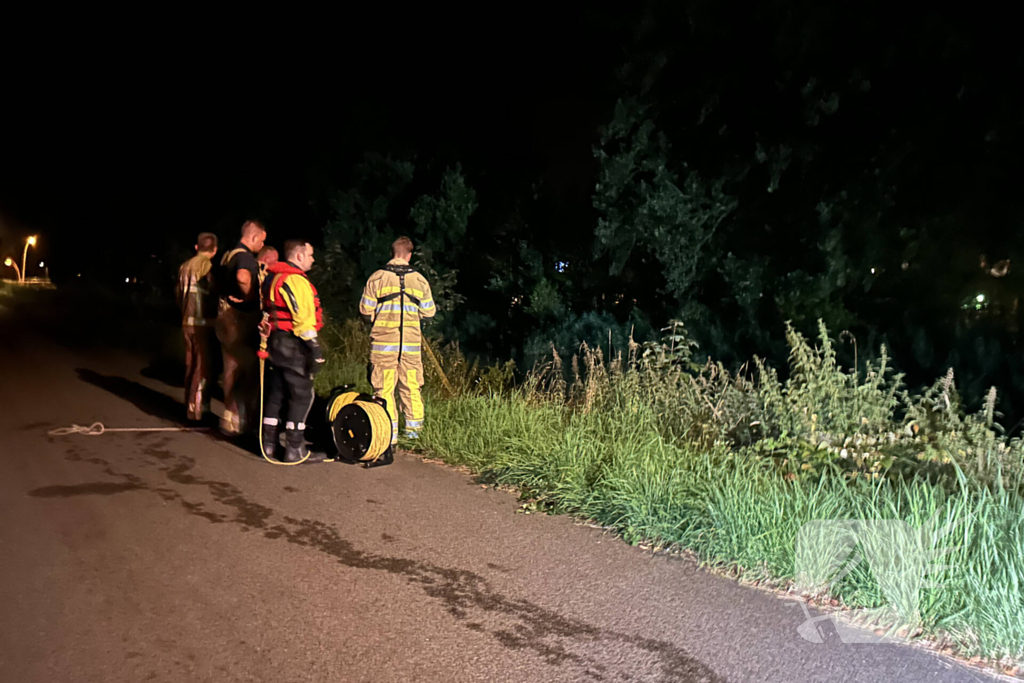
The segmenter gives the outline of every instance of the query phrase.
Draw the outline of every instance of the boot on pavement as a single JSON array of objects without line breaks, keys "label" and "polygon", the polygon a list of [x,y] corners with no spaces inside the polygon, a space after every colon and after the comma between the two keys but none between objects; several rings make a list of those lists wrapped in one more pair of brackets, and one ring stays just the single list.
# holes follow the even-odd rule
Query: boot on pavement
[{"label": "boot on pavement", "polygon": [[294,463],[304,460],[308,455],[308,450],[305,443],[304,432],[300,430],[292,429],[287,429],[285,437],[285,450],[282,462],[289,463]]},{"label": "boot on pavement", "polygon": [[262,427],[262,442],[263,454],[268,458],[274,458],[275,454],[279,447],[278,434],[278,425],[274,424],[264,424]]}]

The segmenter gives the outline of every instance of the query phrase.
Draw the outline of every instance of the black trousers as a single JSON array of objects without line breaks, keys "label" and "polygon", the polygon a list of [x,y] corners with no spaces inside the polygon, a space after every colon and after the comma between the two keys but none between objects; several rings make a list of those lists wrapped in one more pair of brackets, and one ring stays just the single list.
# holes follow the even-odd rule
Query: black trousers
[{"label": "black trousers", "polygon": [[285,429],[300,431],[305,429],[305,423],[313,403],[314,395],[313,381],[309,373],[310,355],[308,348],[304,342],[288,332],[275,331],[271,335],[269,342],[270,359],[266,380],[264,408],[264,424],[280,425],[283,420]]}]

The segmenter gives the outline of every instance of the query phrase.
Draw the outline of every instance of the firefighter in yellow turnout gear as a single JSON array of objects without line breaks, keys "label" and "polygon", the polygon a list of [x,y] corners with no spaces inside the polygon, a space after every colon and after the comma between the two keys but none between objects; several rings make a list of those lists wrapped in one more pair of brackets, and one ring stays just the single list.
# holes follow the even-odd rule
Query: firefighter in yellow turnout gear
[{"label": "firefighter in yellow turnout gear", "polygon": [[406,437],[417,438],[424,423],[425,414],[421,393],[423,378],[421,320],[432,318],[436,311],[429,284],[423,276],[408,265],[414,248],[410,238],[401,237],[392,244],[392,258],[384,268],[373,273],[367,282],[360,302],[360,315],[371,325],[370,380],[375,395],[384,399],[392,422],[392,443],[397,442],[398,420],[394,395],[397,388],[405,420]]}]

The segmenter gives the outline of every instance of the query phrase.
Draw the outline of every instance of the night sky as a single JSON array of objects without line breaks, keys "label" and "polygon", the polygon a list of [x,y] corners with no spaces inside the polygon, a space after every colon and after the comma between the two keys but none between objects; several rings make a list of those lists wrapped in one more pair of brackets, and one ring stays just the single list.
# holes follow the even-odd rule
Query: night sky
[{"label": "night sky", "polygon": [[21,59],[6,85],[0,178],[0,252],[18,254],[25,234],[40,234],[38,257],[49,260],[54,280],[82,271],[131,270],[133,263],[163,249],[189,247],[198,231],[213,230],[230,239],[248,216],[266,221],[272,244],[300,234],[316,241],[329,214],[325,200],[333,189],[344,188],[351,166],[365,150],[406,152],[437,163],[463,163],[482,198],[520,190],[524,177],[545,177],[583,211],[589,206],[594,135],[609,110],[601,89],[622,51],[603,39],[619,31],[609,16],[548,11],[540,15],[524,11],[517,17],[413,16],[383,32],[382,17],[350,17],[297,33],[212,33],[196,40],[174,32],[126,38],[126,34],[56,39],[51,61]]},{"label": "night sky", "polygon": [[[39,255],[51,259],[53,277],[93,266],[127,263],[212,228],[226,238],[250,215],[266,220],[274,242],[299,234],[315,240],[330,214],[325,200],[333,189],[345,188],[352,165],[365,150],[415,154],[418,163],[462,164],[485,212],[527,193],[528,184],[541,178],[564,206],[566,230],[591,230],[594,221],[588,211],[595,175],[592,149],[617,97],[630,92],[617,86],[627,64],[650,67],[659,58],[638,37],[677,49],[651,96],[666,106],[709,93],[709,80],[735,76],[748,103],[722,100],[721,107],[748,111],[767,132],[775,123],[760,105],[784,61],[841,73],[862,64],[871,74],[876,92],[888,82],[899,102],[855,114],[865,125],[915,131],[926,170],[948,163],[950,185],[977,182],[979,193],[1004,194],[1011,189],[1022,99],[1010,76],[1021,63],[1009,26],[988,15],[944,16],[866,6],[853,17],[797,1],[771,3],[756,16],[724,3],[690,2],[690,12],[718,28],[710,32],[680,13],[667,21],[666,3],[590,3],[587,10],[525,5],[479,13],[420,9],[418,14],[381,7],[309,18],[171,16],[125,28],[103,17],[65,18],[63,24],[6,21],[0,149],[0,253],[15,253],[25,234],[40,233]],[[973,108],[945,134],[982,137],[988,127],[998,131],[1008,156],[997,164],[978,165],[925,128],[913,129],[921,113],[904,104],[963,89]],[[663,120],[674,140],[694,155],[722,155],[721,147],[702,148]],[[934,43],[917,42],[910,32],[931,23],[947,27],[925,35]],[[831,145],[836,156],[858,149],[858,140],[846,138]],[[1012,220],[985,218],[1000,242]],[[740,136],[737,150],[748,154],[755,141]],[[952,195],[944,186],[933,193],[936,202]],[[999,209],[997,201],[976,201],[975,207]],[[772,31],[764,29],[769,14],[776,23]]]},{"label": "night sky", "polygon": [[[1017,302],[1021,289],[1024,206],[1018,191],[1024,143],[1024,57],[1012,22],[992,14],[867,2],[851,8],[799,0],[760,3],[652,2],[588,3],[588,9],[518,5],[468,12],[376,6],[314,17],[254,16],[61,17],[62,23],[4,24],[0,154],[0,254],[19,257],[26,234],[41,236],[30,264],[44,259],[58,284],[77,276],[117,283],[145,272],[169,282],[200,231],[213,230],[228,247],[247,217],[264,221],[272,245],[297,236],[319,244],[334,192],[353,187],[353,167],[367,151],[415,160],[419,193],[436,193],[442,169],[460,165],[478,205],[463,243],[473,250],[513,254],[517,240],[532,241],[573,316],[585,316],[627,289],[653,330],[678,314],[686,299],[720,318],[720,329],[704,346],[736,361],[767,350],[767,333],[781,350],[783,322],[795,315],[807,326],[825,312],[846,306],[859,333],[935,340],[920,377],[932,377],[961,341],[963,300],[988,285]],[[593,153],[620,97],[649,104],[652,120],[673,146],[668,165],[725,182],[738,207],[699,262],[709,270],[678,301],[666,292],[663,270],[672,263],[637,248],[620,276],[611,274],[594,236],[599,219],[592,203],[600,166]],[[458,287],[478,313],[491,313],[493,262],[458,254]],[[732,252],[742,258],[741,271],[768,273],[755,284],[759,318],[736,310],[744,295],[718,268]],[[818,208],[827,203],[841,216],[843,277],[829,275]],[[505,354],[529,334],[547,334],[552,322],[526,317],[495,354]],[[781,291],[808,292],[827,275],[834,278],[818,301],[809,295],[785,308],[775,304]],[[1015,264],[998,282],[979,269],[979,256]],[[539,275],[516,282],[502,297],[530,296]],[[551,272],[566,253],[589,268],[563,274]],[[776,192],[768,156],[789,154]],[[831,94],[838,93],[838,109],[810,116]],[[506,279],[520,277],[525,266],[509,257]],[[734,329],[736,320],[753,320],[749,336]],[[1016,349],[1018,321],[1004,331]],[[994,364],[983,381],[1008,373]],[[810,284],[786,285],[794,272]],[[490,321],[500,329],[516,328],[503,319]],[[886,277],[867,277],[880,264]]]}]

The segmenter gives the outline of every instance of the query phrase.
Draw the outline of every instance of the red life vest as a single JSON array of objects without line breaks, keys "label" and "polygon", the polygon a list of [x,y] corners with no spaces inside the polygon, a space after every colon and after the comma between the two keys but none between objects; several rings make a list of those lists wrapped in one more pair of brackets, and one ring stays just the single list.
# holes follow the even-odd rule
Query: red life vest
[{"label": "red life vest", "polygon": [[[288,275],[299,275],[308,280],[306,273],[300,269],[285,261],[279,261],[267,267],[267,276],[264,282],[263,294],[264,304],[264,311],[268,313],[269,321],[272,330],[293,331],[293,321],[291,311],[288,307],[284,297],[289,296],[282,289]],[[309,285],[312,290],[315,306],[316,326],[318,332],[323,327],[321,304],[315,287],[310,281]]]}]

